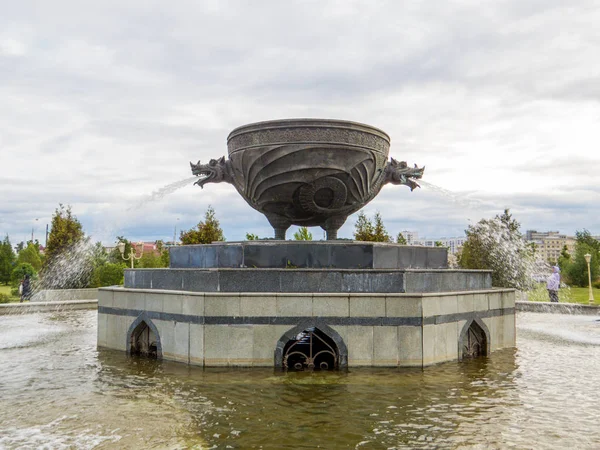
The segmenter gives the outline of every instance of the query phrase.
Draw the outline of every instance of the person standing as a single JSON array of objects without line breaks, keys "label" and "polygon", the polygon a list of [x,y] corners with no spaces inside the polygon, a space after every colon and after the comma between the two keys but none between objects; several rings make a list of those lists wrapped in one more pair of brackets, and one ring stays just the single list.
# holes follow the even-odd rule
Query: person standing
[{"label": "person standing", "polygon": [[30,300],[31,291],[30,276],[29,274],[26,274],[22,283],[22,287],[21,300],[19,301],[23,302],[25,300]]},{"label": "person standing", "polygon": [[560,287],[560,270],[558,266],[553,266],[553,272],[547,279],[547,288],[550,300],[550,302],[559,302],[558,296],[558,292]]}]

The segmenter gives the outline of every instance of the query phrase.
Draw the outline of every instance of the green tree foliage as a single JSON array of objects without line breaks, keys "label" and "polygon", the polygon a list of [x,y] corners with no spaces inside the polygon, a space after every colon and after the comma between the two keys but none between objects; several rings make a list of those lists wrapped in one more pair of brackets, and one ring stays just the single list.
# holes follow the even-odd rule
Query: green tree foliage
[{"label": "green tree foliage", "polygon": [[214,210],[210,205],[205,214],[205,220],[199,222],[196,228],[193,228],[187,231],[181,231],[180,236],[180,240],[183,245],[198,244],[208,244],[217,241],[225,241],[224,235],[217,218]]},{"label": "green tree foliage", "polygon": [[37,273],[31,264],[27,263],[21,263],[16,265],[12,272],[11,277],[11,284],[13,287],[17,287],[22,279],[28,274],[31,280],[37,279]]},{"label": "green tree foliage", "polygon": [[483,219],[474,225],[470,225],[466,231],[467,239],[460,254],[459,265],[465,269],[483,269],[492,271],[492,285],[496,287],[503,287],[527,290],[533,286],[533,280],[532,276],[535,270],[535,262],[531,248],[527,246],[519,230],[520,225],[506,209],[503,214],[490,220]]},{"label": "green tree foliage", "polygon": [[401,232],[399,233],[398,234],[396,240],[397,243],[403,245],[407,245],[407,241],[406,239]]},{"label": "green tree foliage", "polygon": [[376,212],[372,221],[362,212],[360,212],[355,226],[354,239],[359,241],[376,242],[392,242],[391,236],[387,232],[383,223],[380,213]]},{"label": "green tree foliage", "polygon": [[[116,264],[120,263],[124,263],[126,260],[122,257],[124,256],[126,257],[130,255],[131,250],[132,246],[131,242],[122,236],[117,236],[116,244],[113,250],[109,253],[108,257],[108,261]],[[121,253],[118,246],[121,242],[125,244],[123,255]]]},{"label": "green tree foliage", "polygon": [[18,243],[15,248],[17,253],[17,254],[21,252],[26,246],[25,242],[22,241]]},{"label": "green tree foliage", "polygon": [[576,231],[576,240],[575,253],[570,259],[564,270],[566,276],[571,283],[577,286],[584,287],[588,286],[588,274],[587,263],[584,254],[591,254],[590,269],[592,282],[600,276],[600,242],[593,238],[588,230]]},{"label": "green tree foliage", "polygon": [[170,256],[168,248],[166,247],[165,246],[162,240],[158,240],[154,243],[156,243],[157,249],[160,253],[161,263],[162,265],[159,267],[169,267],[170,263]]},{"label": "green tree foliage", "polygon": [[97,287],[118,285],[122,285],[124,280],[124,275],[125,263],[117,263],[105,262],[105,263],[95,268],[90,285],[90,287]]},{"label": "green tree foliage", "polygon": [[15,263],[16,257],[9,239],[7,234],[0,244],[0,283],[5,283],[3,284],[8,285],[11,280],[11,276]]},{"label": "green tree foliage", "polygon": [[258,240],[260,239],[258,235],[251,233],[246,233],[246,240],[250,241],[251,240]]},{"label": "green tree foliage", "polygon": [[143,268],[162,268],[168,266],[168,260],[165,266],[165,260],[163,257],[162,253],[145,252],[141,257],[136,267]]},{"label": "green tree foliage", "polygon": [[119,260],[112,261],[112,256],[106,253],[101,243],[97,242],[89,254],[92,261],[93,270],[87,287],[97,287],[117,285],[123,284],[124,270],[127,264],[120,258],[120,254],[117,249]]},{"label": "green tree foliage", "polygon": [[52,263],[53,260],[66,252],[70,251],[73,247],[83,241],[85,237],[81,224],[76,217],[72,214],[71,207],[60,204],[53,215],[51,223],[51,229],[48,237],[47,246],[45,251],[46,255],[45,267]]},{"label": "green tree foliage", "polygon": [[444,247],[444,245],[442,241],[435,241],[434,244],[435,247]]},{"label": "green tree foliage", "polygon": [[571,256],[569,252],[568,253],[568,248],[566,244],[565,244],[562,249],[557,263],[562,273],[566,273],[567,272],[567,268],[571,263]]},{"label": "green tree foliage", "polygon": [[39,272],[42,266],[41,256],[39,251],[39,247],[30,241],[27,246],[27,247],[20,251],[17,258],[17,264],[22,263],[27,263],[31,264],[34,269]]},{"label": "green tree foliage", "polygon": [[294,240],[311,241],[313,240],[313,236],[311,232],[309,232],[307,227],[300,227],[297,232],[294,233]]}]

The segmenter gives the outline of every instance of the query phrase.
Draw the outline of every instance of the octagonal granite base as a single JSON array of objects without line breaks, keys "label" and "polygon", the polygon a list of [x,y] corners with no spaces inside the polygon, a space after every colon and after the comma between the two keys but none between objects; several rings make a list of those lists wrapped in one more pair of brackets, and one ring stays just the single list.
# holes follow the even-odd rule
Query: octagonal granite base
[{"label": "octagonal granite base", "polygon": [[475,327],[485,335],[484,353],[515,346],[515,291],[506,289],[488,289],[459,292],[415,293],[313,293],[199,292],[112,287],[99,289],[98,298],[98,346],[130,352],[132,331],[143,321],[157,337],[158,358],[202,366],[238,366],[281,367],[282,348],[293,333],[315,326],[337,345],[340,367],[375,366],[385,367],[412,366],[422,367],[441,362],[461,359],[468,330]]}]

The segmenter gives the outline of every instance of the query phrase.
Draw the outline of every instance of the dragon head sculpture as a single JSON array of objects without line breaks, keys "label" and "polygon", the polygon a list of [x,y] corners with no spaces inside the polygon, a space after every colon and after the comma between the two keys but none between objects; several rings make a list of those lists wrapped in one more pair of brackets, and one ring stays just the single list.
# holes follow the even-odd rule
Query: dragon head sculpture
[{"label": "dragon head sculpture", "polygon": [[209,183],[232,182],[230,172],[230,162],[225,160],[225,156],[218,159],[211,159],[208,164],[202,164],[199,160],[197,164],[190,163],[192,174],[203,178],[193,183],[203,188],[204,184]]},{"label": "dragon head sculpture", "polygon": [[384,183],[390,183],[396,185],[407,185],[412,190],[421,186],[414,180],[422,178],[425,167],[420,168],[416,165],[412,168],[408,167],[407,163],[404,161],[399,162],[392,157],[390,161],[385,168],[385,179]]}]

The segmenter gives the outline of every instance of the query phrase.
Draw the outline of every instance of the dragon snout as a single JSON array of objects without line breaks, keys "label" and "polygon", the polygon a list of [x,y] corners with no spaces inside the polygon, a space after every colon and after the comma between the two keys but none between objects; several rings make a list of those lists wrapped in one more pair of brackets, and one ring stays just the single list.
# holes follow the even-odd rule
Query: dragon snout
[{"label": "dragon snout", "polygon": [[409,172],[408,176],[412,178],[416,178],[418,179],[422,178],[422,177],[424,173],[425,167],[420,168],[415,164],[414,168]]}]

